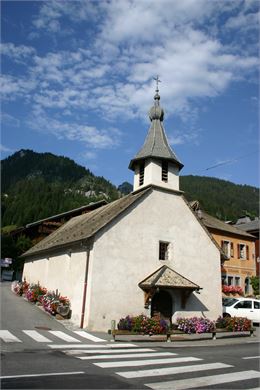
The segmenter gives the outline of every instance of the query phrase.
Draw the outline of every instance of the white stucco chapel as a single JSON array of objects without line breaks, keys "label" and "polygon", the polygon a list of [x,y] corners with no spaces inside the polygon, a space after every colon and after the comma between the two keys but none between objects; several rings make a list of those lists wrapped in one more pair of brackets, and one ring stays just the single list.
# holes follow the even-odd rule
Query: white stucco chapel
[{"label": "white stucco chapel", "polygon": [[179,173],[183,165],[169,145],[163,126],[164,112],[160,104],[160,97],[157,83],[153,106],[149,112],[151,124],[143,146],[130,162],[129,167],[134,173],[134,187],[132,193],[87,213],[73,218],[25,253],[25,262],[23,276],[30,283],[39,283],[50,290],[58,290],[70,299],[72,312],[71,320],[77,325],[91,331],[106,331],[110,329],[112,320],[118,321],[124,316],[144,314],[150,316],[156,315],[173,322],[178,317],[203,316],[213,320],[222,314],[221,287],[221,250],[210,234],[190,207],[183,192],[179,188]]}]

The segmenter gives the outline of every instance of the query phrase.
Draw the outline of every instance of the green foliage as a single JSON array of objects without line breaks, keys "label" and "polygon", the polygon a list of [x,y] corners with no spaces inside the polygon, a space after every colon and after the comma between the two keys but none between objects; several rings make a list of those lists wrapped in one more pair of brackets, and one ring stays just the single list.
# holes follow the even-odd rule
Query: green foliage
[{"label": "green foliage", "polygon": [[255,295],[259,295],[260,294],[259,283],[259,277],[257,276],[252,276],[250,279],[250,283],[253,289]]},{"label": "green foliage", "polygon": [[202,208],[211,215],[223,220],[231,220],[235,222],[237,219],[243,215],[248,214],[252,217],[258,216],[259,210],[259,189],[248,185],[238,185],[227,181],[209,177],[194,176],[190,175],[191,176],[180,176],[180,189],[185,192],[185,196],[189,201],[196,200],[200,202]]},{"label": "green foliage", "polygon": [[76,208],[103,199],[110,201],[117,199],[120,195],[117,189],[108,181],[102,177],[96,177],[87,169],[78,165],[73,161],[67,158],[54,155],[50,153],[38,153],[28,150],[22,150],[2,161],[2,226],[10,225],[23,226],[29,223]]},{"label": "green foliage", "polygon": [[[77,164],[71,159],[49,153],[36,153],[30,150],[21,150],[2,161],[2,195],[1,199],[2,217],[2,225],[7,233],[10,225],[20,226],[88,204],[103,199],[113,201],[123,194],[131,193],[133,186],[125,181],[118,189],[103,177],[97,177],[87,169]],[[186,198],[190,201],[197,200],[201,203],[202,208],[210,214],[220,219],[236,221],[243,214],[247,214],[253,217],[258,215],[258,209],[259,189],[249,186],[237,185],[230,182],[209,177],[191,176],[180,176],[180,187],[185,193]]]}]

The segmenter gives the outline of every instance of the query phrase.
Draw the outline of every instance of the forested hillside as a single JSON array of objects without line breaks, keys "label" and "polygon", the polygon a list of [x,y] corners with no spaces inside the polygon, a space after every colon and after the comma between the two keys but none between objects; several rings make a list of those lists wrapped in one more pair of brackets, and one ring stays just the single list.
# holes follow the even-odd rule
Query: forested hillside
[{"label": "forested hillside", "polygon": [[189,201],[198,199],[203,209],[213,216],[223,220],[231,220],[235,222],[240,216],[246,214],[251,217],[258,216],[259,210],[259,189],[246,185],[238,185],[228,181],[222,180],[216,178],[196,176],[189,175],[191,176],[180,176],[180,189],[185,192],[185,196]]},{"label": "forested hillside", "polygon": [[85,205],[91,202],[103,199],[111,201],[120,197],[116,187],[102,177],[96,177],[87,169],[77,164],[72,160],[68,158],[54,155],[50,153],[36,153],[30,150],[22,150],[3,160],[1,165],[2,177],[2,226],[11,225],[22,226],[28,223]]},{"label": "forested hillside", "polygon": [[[133,186],[125,181],[118,189],[103,177],[97,177],[87,169],[77,164],[72,160],[68,158],[54,155],[50,153],[36,153],[30,150],[22,150],[3,160],[1,166],[2,174],[2,226],[14,225],[19,226],[66,211],[73,209],[97,200],[104,199],[111,201],[131,191]],[[226,181],[214,178],[195,176],[180,176],[180,186],[188,200],[199,200],[204,210],[221,219],[234,221],[242,214],[247,214],[251,216],[258,216],[258,210],[259,192],[257,188],[245,185],[239,185]]]}]

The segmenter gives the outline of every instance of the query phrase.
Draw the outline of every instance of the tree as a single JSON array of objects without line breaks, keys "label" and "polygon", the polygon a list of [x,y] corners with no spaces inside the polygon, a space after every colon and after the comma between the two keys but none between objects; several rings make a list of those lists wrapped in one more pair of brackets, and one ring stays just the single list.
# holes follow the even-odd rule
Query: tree
[{"label": "tree", "polygon": [[250,279],[250,283],[253,289],[254,293],[256,296],[260,294],[259,287],[259,277],[257,276],[252,276]]}]

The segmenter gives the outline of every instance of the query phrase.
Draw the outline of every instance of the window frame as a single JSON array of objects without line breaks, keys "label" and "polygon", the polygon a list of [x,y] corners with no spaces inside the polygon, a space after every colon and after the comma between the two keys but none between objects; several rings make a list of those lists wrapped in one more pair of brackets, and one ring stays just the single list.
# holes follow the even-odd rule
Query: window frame
[{"label": "window frame", "polygon": [[168,261],[170,257],[170,252],[169,254],[170,246],[170,242],[160,240],[159,243],[159,260],[162,261]]}]

